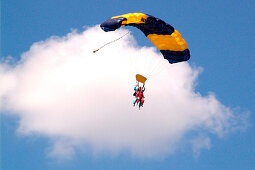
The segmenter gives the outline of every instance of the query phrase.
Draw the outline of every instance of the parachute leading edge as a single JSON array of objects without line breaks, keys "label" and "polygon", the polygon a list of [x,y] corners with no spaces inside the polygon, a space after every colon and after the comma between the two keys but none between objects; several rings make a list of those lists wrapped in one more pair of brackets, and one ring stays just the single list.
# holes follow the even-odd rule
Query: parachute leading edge
[{"label": "parachute leading edge", "polygon": [[160,19],[147,14],[139,13],[130,13],[122,15],[113,17],[103,22],[100,26],[103,30],[107,32],[116,30],[122,26],[133,26],[141,30],[145,35],[160,51],[166,60],[168,60],[170,64],[190,60],[190,52],[185,41],[182,37],[181,34],[170,25]]}]

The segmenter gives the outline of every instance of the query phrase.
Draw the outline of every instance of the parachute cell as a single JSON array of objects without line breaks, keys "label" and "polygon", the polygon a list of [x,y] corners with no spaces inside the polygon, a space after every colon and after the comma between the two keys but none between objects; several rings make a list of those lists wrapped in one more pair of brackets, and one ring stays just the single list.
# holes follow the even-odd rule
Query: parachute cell
[{"label": "parachute cell", "polygon": [[166,60],[167,59],[171,64],[189,60],[190,56],[190,52],[185,41],[182,37],[181,34],[170,25],[160,19],[147,14],[139,13],[131,13],[113,17],[103,22],[100,26],[103,30],[107,32],[116,30],[122,26],[133,26],[141,30],[145,35],[160,51]]}]

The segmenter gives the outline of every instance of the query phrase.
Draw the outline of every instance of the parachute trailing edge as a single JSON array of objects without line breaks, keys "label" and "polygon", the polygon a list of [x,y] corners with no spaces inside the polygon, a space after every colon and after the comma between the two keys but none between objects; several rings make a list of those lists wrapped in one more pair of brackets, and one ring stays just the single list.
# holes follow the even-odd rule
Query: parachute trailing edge
[{"label": "parachute trailing edge", "polygon": [[185,41],[182,37],[181,34],[170,25],[162,20],[150,15],[141,13],[130,13],[122,15],[113,17],[103,22],[100,26],[103,30],[107,32],[116,30],[122,26],[132,26],[137,28],[141,30],[145,35],[160,51],[166,60],[168,60],[170,64],[190,60],[190,52]]}]

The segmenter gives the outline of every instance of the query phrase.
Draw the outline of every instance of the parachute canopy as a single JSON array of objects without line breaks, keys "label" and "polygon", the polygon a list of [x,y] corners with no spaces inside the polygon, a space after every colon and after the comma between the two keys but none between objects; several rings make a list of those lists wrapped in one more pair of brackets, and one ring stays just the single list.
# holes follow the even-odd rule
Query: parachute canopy
[{"label": "parachute canopy", "polygon": [[147,79],[147,78],[139,74],[136,74],[136,79],[138,82],[145,83],[145,82]]},{"label": "parachute canopy", "polygon": [[170,25],[160,19],[147,14],[139,13],[130,13],[122,15],[113,17],[103,22],[100,26],[103,30],[107,32],[116,30],[122,26],[133,26],[141,30],[145,35],[160,51],[166,60],[168,60],[170,64],[190,60],[190,52],[185,41],[182,37],[181,34]]}]

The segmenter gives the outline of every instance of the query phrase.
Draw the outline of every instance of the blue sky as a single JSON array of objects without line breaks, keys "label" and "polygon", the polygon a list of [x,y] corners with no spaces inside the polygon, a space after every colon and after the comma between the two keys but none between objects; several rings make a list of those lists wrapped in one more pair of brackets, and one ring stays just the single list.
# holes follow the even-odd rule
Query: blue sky
[{"label": "blue sky", "polygon": [[[195,90],[203,95],[213,92],[218,100],[225,105],[250,114],[248,121],[250,125],[247,129],[231,133],[221,138],[209,134],[212,146],[209,150],[202,150],[199,156],[195,158],[189,147],[185,146],[175,153],[164,158],[152,159],[143,159],[130,157],[126,152],[114,157],[108,156],[107,154],[95,157],[81,152],[76,153],[71,160],[63,160],[45,156],[51,142],[47,137],[21,135],[16,132],[19,117],[1,114],[1,161],[2,169],[106,169],[255,169],[255,131],[254,127],[255,77],[255,61],[252,51],[254,47],[255,10],[255,2],[250,0],[244,1],[187,1],[116,1],[87,1],[75,0],[71,1],[65,0],[59,1],[37,0],[39,1],[25,0],[12,1],[2,0],[1,5],[1,59],[11,55],[18,61],[22,53],[28,51],[33,43],[44,40],[54,35],[59,36],[66,36],[73,28],[83,32],[85,26],[93,26],[101,23],[112,16],[133,12],[140,12],[147,13],[162,19],[172,25],[181,32],[188,44],[191,54],[190,65],[204,68],[202,73],[198,77],[198,84]],[[140,46],[153,46],[137,29],[129,28]]]}]

